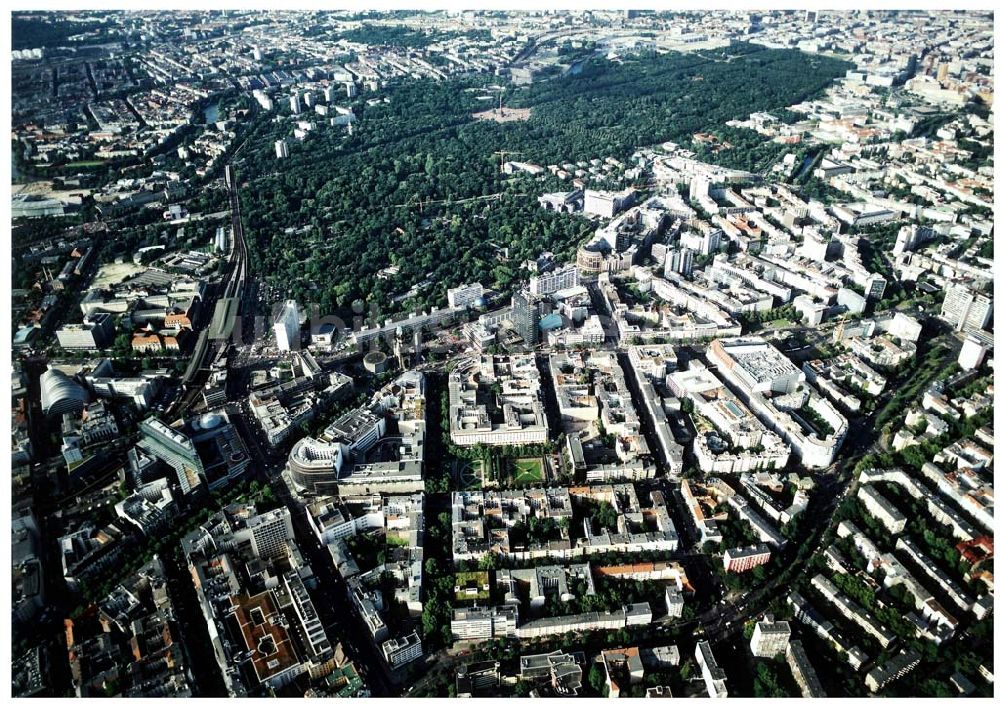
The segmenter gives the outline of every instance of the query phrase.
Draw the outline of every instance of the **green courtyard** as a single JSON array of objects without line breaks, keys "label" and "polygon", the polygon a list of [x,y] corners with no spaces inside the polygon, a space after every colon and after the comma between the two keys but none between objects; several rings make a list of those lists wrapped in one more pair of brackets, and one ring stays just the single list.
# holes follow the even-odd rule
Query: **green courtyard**
[{"label": "green courtyard", "polygon": [[543,458],[539,457],[534,457],[530,458],[519,458],[512,461],[514,471],[513,473],[515,485],[525,485],[538,484],[543,482],[545,478]]}]

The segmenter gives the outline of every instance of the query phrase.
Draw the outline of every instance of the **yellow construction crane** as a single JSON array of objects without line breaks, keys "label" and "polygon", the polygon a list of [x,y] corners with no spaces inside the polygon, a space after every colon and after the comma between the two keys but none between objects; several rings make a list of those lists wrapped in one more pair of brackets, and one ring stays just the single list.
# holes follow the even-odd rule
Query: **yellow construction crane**
[{"label": "yellow construction crane", "polygon": [[495,152],[494,151],[494,155],[500,156],[501,162],[501,173],[503,173],[506,162],[506,156],[510,155],[519,154],[523,153],[519,151],[512,151],[500,150]]}]

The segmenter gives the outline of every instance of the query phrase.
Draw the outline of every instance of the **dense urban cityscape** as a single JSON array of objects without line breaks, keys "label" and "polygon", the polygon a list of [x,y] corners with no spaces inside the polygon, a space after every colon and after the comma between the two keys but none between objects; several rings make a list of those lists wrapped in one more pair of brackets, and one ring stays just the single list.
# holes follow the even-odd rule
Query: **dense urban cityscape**
[{"label": "dense urban cityscape", "polygon": [[993,13],[972,11],[495,11],[301,12],[148,10],[11,13],[12,695],[22,697],[564,697],[992,697],[994,676]]}]

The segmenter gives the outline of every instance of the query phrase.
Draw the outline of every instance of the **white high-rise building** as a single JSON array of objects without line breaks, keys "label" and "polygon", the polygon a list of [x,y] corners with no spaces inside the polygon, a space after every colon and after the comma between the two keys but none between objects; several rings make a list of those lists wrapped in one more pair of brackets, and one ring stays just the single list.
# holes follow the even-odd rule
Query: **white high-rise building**
[{"label": "white high-rise building", "polygon": [[276,157],[280,159],[289,157],[289,152],[287,144],[285,140],[277,140],[275,144]]},{"label": "white high-rise building", "polygon": [[286,506],[265,513],[255,515],[247,520],[245,530],[249,535],[250,544],[255,555],[264,558],[270,558],[279,557],[286,554],[288,543],[294,539],[294,533],[290,513]]},{"label": "white high-rise building", "polygon": [[282,351],[288,351],[299,348],[299,338],[300,324],[299,315],[295,301],[289,300],[284,305],[273,326],[278,349]]},{"label": "white high-rise building", "polygon": [[715,228],[703,234],[701,241],[701,246],[700,253],[703,255],[710,255],[721,249],[722,237],[722,229]]},{"label": "white high-rise building", "polygon": [[963,344],[958,358],[958,362],[961,368],[965,370],[971,370],[979,367],[992,345],[992,336],[982,333],[974,333],[967,336]]},{"label": "white high-rise building", "polygon": [[447,294],[447,298],[449,307],[454,308],[462,307],[467,308],[476,304],[479,299],[483,297],[484,289],[480,283],[476,282],[475,283],[448,289]]},{"label": "white high-rise building", "polygon": [[290,97],[289,101],[291,112],[294,114],[300,114],[302,111],[301,99],[297,93],[293,93]]},{"label": "white high-rise building", "polygon": [[931,228],[923,226],[912,225],[902,227],[898,232],[896,240],[894,244],[893,253],[894,258],[900,257],[903,253],[916,250],[920,244],[936,237],[936,232]]},{"label": "white high-rise building", "polygon": [[788,621],[775,621],[770,614],[764,616],[763,620],[756,623],[750,642],[750,650],[755,657],[761,657],[772,658],[779,654],[784,655],[792,634]]},{"label": "white high-rise building", "polygon": [[682,233],[679,239],[679,244],[684,247],[695,250],[699,255],[708,256],[720,250],[721,248],[722,230],[718,228],[711,228],[703,232],[696,230],[689,230]]},{"label": "white high-rise building", "polygon": [[948,288],[940,316],[943,320],[954,327],[956,331],[967,331],[982,330],[989,322],[992,317],[993,307],[993,300],[987,295],[971,290],[965,286],[959,284]]},{"label": "white high-rise building", "polygon": [[579,273],[576,265],[568,265],[561,268],[538,275],[529,278],[529,291],[534,295],[539,296],[551,294],[561,290],[579,285]]},{"label": "white high-rise building", "polygon": [[831,242],[823,234],[823,233],[812,227],[803,228],[803,243],[797,248],[797,253],[804,257],[817,262],[824,262],[828,256]]},{"label": "white high-rise building", "polygon": [[694,251],[684,247],[673,247],[668,249],[664,265],[665,272],[677,273],[686,277],[692,275],[694,264]]},{"label": "white high-rise building", "polygon": [[668,583],[665,590],[665,601],[667,609],[667,615],[672,618],[681,618],[683,614],[684,601],[683,590],[680,586]]},{"label": "white high-rise building", "polygon": [[699,206],[711,216],[719,212],[719,206],[711,196],[710,193],[712,187],[711,180],[706,176],[701,175],[692,179],[689,188],[689,197],[691,204]]},{"label": "white high-rise building", "polygon": [[879,274],[874,274],[866,280],[865,291],[865,299],[878,301],[883,298],[888,283],[885,277]]},{"label": "white high-rise building", "polygon": [[584,195],[584,212],[606,218],[613,218],[621,211],[630,207],[634,200],[634,191],[630,190],[616,193],[592,190],[586,189]]},{"label": "white high-rise building", "polygon": [[264,91],[258,89],[253,91],[252,95],[264,111],[270,111],[273,107],[273,102],[270,98]]},{"label": "white high-rise building", "polygon": [[896,313],[888,325],[888,333],[901,339],[913,342],[917,342],[922,331],[922,324],[917,320],[911,316],[901,313]]}]

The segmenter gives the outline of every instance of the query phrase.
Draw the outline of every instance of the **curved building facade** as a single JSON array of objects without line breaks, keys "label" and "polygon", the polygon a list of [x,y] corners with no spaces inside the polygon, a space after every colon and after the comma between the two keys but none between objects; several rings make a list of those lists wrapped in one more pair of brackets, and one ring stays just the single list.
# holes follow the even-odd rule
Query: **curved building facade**
[{"label": "curved building facade", "polygon": [[39,378],[42,410],[46,415],[78,412],[82,411],[88,400],[88,394],[86,390],[61,371],[56,369],[48,369]]},{"label": "curved building facade", "polygon": [[316,494],[333,493],[343,464],[346,448],[340,443],[330,443],[308,437],[300,440],[292,447],[287,463],[290,477],[295,485],[303,491]]},{"label": "curved building facade", "polygon": [[379,374],[384,372],[387,367],[387,355],[380,351],[374,350],[364,356],[363,363],[366,370],[373,374]]}]

